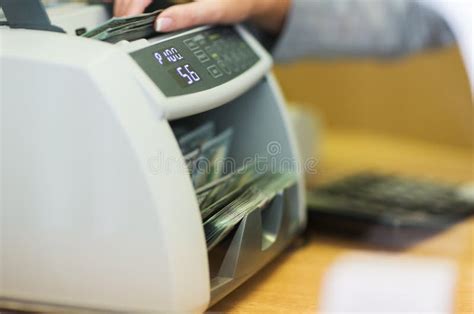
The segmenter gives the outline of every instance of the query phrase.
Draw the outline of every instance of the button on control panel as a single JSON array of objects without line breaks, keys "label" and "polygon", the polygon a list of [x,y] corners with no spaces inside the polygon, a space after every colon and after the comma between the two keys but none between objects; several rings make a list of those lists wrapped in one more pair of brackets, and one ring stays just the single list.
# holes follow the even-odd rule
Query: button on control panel
[{"label": "button on control panel", "polygon": [[192,38],[190,39],[184,40],[185,45],[191,50],[195,50],[199,48],[199,47]]},{"label": "button on control panel", "polygon": [[[198,60],[202,63],[208,63],[214,65],[207,67],[208,71],[214,78],[218,78],[223,75],[232,76],[243,72],[251,67],[259,59],[248,45],[233,30],[223,29],[205,31],[183,41],[187,48],[192,51]],[[220,70],[218,75],[216,70]]]},{"label": "button on control panel", "polygon": [[208,72],[212,75],[213,78],[218,78],[222,76],[223,74],[216,65],[212,65],[207,68]]},{"label": "button on control panel", "polygon": [[208,55],[202,50],[198,50],[194,52],[194,54],[198,59],[201,63],[205,63],[209,61],[210,61],[210,59]]}]

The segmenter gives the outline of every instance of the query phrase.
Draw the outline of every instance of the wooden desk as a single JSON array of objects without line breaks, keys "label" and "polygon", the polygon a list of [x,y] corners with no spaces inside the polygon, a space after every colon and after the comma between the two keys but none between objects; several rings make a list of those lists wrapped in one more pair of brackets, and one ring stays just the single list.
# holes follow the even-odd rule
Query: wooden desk
[{"label": "wooden desk", "polygon": [[[447,258],[458,265],[458,279],[454,313],[474,313],[474,217],[449,229],[426,239],[407,249],[401,250],[389,250],[385,248],[351,240],[338,239],[321,234],[318,230],[309,230],[309,241],[303,246],[296,245],[288,250],[254,277],[222,301],[214,306],[210,311],[222,311],[232,313],[313,313],[317,312],[321,285],[325,273],[338,257],[348,253],[359,252],[385,252],[389,254]],[[473,149],[465,149],[369,134],[339,131],[334,131],[326,133],[322,159],[319,175],[309,181],[325,181],[360,170],[369,169],[435,179],[450,182],[465,182],[474,180],[473,167]]]}]

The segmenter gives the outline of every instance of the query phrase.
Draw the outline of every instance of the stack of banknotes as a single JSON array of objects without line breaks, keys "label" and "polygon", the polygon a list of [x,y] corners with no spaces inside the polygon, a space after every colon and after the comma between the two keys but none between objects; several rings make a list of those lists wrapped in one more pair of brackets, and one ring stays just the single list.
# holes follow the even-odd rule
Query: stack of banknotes
[{"label": "stack of banknotes", "polygon": [[229,128],[218,134],[216,132],[215,123],[209,122],[198,127],[191,131],[179,136],[179,132],[183,133],[187,131],[177,130],[178,136],[178,141],[186,163],[190,171],[194,186],[198,188],[221,177],[224,173],[225,160],[228,156],[229,151],[233,136],[233,129]]},{"label": "stack of banknotes", "polygon": [[231,162],[226,163],[231,145],[234,131],[230,128],[218,133],[216,131],[216,125],[212,122],[208,122],[192,130],[186,130],[186,128],[175,127],[174,131],[192,178],[200,208],[208,249],[210,250],[223,240],[239,223],[245,216],[256,210],[265,208],[274,198],[277,194],[296,183],[297,177],[295,173],[289,170],[281,172],[261,171],[262,167],[257,167],[255,161],[250,160],[236,169],[227,169],[226,165],[235,165]]},{"label": "stack of banknotes", "polygon": [[153,12],[129,17],[114,17],[101,25],[85,33],[82,36],[112,43],[115,43],[124,40],[130,41],[149,37],[155,33],[154,22],[156,18],[162,10],[158,10]]}]

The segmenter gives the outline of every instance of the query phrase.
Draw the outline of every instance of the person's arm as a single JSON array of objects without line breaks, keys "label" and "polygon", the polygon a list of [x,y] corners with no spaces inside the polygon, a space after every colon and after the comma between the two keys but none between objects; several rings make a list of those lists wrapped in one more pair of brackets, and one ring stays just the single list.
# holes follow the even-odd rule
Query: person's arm
[{"label": "person's arm", "polygon": [[[155,27],[158,32],[168,32],[206,24],[229,24],[242,22],[248,20],[252,21],[255,25],[270,33],[278,33],[281,29],[290,6],[291,0],[197,0],[193,1],[189,0],[180,0],[176,2],[189,2],[183,4],[175,5],[168,8],[161,13],[155,23]],[[154,0],[114,0],[114,16],[127,16],[141,13]]]},{"label": "person's arm", "polygon": [[437,47],[454,42],[454,36],[445,21],[433,11],[411,0],[382,0],[378,1],[370,0],[293,0],[293,5],[288,14],[286,24],[273,50],[276,59],[285,60],[313,56],[326,58],[345,57],[394,57],[418,51],[422,49]]},{"label": "person's arm", "polygon": [[[197,0],[190,3],[172,6],[159,15],[155,24],[157,31],[166,32],[206,24],[221,23],[225,24],[249,21],[272,39],[272,51],[277,60],[288,60],[306,57],[368,57],[397,56],[428,48],[440,46],[452,42],[454,38],[446,23],[437,14],[412,0],[205,0]],[[116,11],[120,11],[122,15],[135,13],[139,7],[142,11],[151,0],[116,0]]]}]

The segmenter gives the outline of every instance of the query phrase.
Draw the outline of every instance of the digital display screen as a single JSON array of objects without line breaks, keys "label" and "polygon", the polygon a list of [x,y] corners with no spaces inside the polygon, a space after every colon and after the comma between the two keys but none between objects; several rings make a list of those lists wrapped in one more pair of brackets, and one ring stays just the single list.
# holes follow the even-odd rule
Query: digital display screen
[{"label": "digital display screen", "polygon": [[178,65],[167,71],[178,83],[180,87],[184,88],[190,86],[202,80],[200,76],[192,67],[189,63],[183,64],[179,61],[186,61],[184,57],[176,47],[171,47],[165,49],[154,52],[154,57],[157,62],[160,66],[167,66],[175,64]]},{"label": "digital display screen", "polygon": [[180,86],[185,87],[192,85],[202,80],[201,79],[201,78],[197,72],[188,64],[184,64],[183,66],[179,66],[175,68],[174,68],[167,73],[169,73],[175,78]]},{"label": "digital display screen", "polygon": [[176,48],[172,47],[162,51],[158,51],[154,53],[154,56],[160,65],[176,63],[177,62],[184,59],[183,57]]},{"label": "digital display screen", "polygon": [[191,94],[204,91],[226,83],[242,74],[259,61],[259,57],[243,39],[233,27],[219,26],[197,32],[193,32],[182,36],[178,36],[149,46],[131,53],[130,55],[166,96],[171,97]]}]

